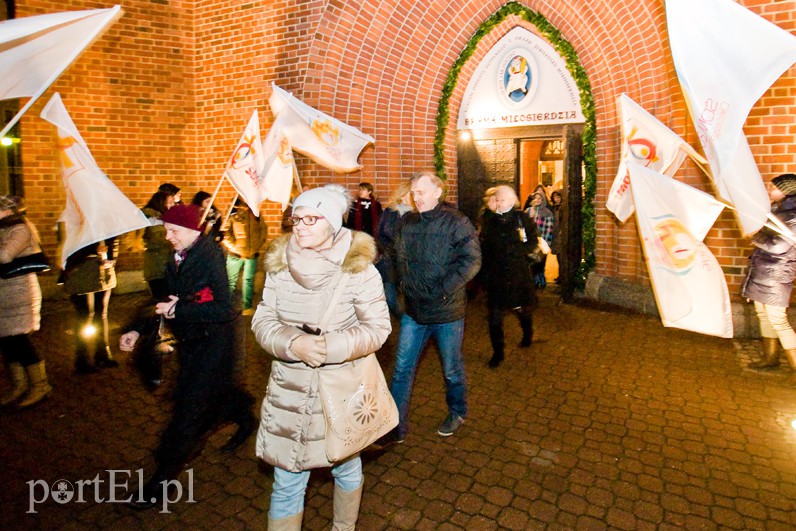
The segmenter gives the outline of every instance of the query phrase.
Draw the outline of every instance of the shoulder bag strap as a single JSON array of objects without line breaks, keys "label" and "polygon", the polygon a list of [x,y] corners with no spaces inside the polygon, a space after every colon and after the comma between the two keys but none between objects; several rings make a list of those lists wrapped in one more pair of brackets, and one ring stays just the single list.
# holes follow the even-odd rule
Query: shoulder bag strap
[{"label": "shoulder bag strap", "polygon": [[329,301],[328,306],[318,326],[322,333],[324,332],[338,303],[347,284],[348,279],[350,275],[344,272],[341,276]]}]

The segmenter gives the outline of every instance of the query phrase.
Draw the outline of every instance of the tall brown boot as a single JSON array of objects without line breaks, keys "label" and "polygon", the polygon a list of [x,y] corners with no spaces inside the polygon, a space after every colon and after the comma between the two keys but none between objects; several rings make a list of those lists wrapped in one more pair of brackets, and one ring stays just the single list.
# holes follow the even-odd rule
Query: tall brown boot
[{"label": "tall brown boot", "polygon": [[268,531],[301,531],[302,526],[303,510],[301,513],[277,519],[272,519],[269,514],[268,519]]},{"label": "tall brown boot", "polygon": [[752,369],[760,369],[776,367],[780,365],[778,349],[779,347],[779,342],[778,338],[770,338],[764,337],[762,338],[763,354],[763,358],[755,362],[748,364],[748,367]]},{"label": "tall brown boot", "polygon": [[27,393],[17,404],[18,409],[25,408],[33,405],[39,402],[48,396],[52,390],[47,378],[44,360],[26,367],[26,369],[30,380],[31,386]]},{"label": "tall brown boot", "polygon": [[785,349],[785,354],[792,371],[788,376],[785,381],[785,385],[789,387],[796,387],[796,349]]},{"label": "tall brown boot", "polygon": [[354,531],[356,527],[356,523],[358,519],[360,505],[364,482],[358,488],[353,491],[347,492],[335,486],[334,490],[333,507],[333,531]]}]

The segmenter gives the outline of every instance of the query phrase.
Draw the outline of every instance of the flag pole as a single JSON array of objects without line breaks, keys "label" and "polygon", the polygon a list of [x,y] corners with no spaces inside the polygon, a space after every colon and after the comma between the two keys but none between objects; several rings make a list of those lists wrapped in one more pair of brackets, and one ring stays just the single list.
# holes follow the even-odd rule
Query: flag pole
[{"label": "flag pole", "polygon": [[302,187],[300,179],[295,161],[295,158],[291,156],[292,165],[293,169],[294,181],[297,187],[299,193],[301,193],[302,189]]},{"label": "flag pole", "polygon": [[[768,217],[769,222],[765,223],[763,226],[768,228],[775,232],[796,246],[796,235],[778,218],[769,212]],[[735,207],[725,202],[721,201],[729,210],[738,211]]]},{"label": "flag pole", "polygon": [[226,229],[229,218],[230,218],[235,207],[235,204],[239,197],[240,197],[238,193],[236,193],[235,197],[234,197],[222,222],[221,228]]},{"label": "flag pole", "polygon": [[[213,204],[223,182],[226,175],[226,169],[216,188],[211,198],[210,204]],[[208,214],[210,209],[208,208],[204,212],[200,221],[200,225],[204,222]],[[233,203],[234,205],[234,200]]]}]

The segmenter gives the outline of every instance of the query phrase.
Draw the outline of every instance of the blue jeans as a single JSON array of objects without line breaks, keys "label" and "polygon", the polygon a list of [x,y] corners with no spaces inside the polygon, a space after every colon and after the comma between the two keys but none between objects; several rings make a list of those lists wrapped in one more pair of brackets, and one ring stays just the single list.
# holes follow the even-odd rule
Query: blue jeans
[{"label": "blue jeans", "polygon": [[463,418],[467,415],[466,392],[466,382],[463,363],[462,346],[464,327],[464,319],[446,323],[422,325],[418,323],[407,314],[404,314],[401,321],[395,364],[390,389],[399,411],[398,433],[403,438],[408,431],[408,412],[414,380],[421,353],[430,337],[434,337],[438,346],[446,388],[446,401],[449,413]]},{"label": "blue jeans", "polygon": [[238,280],[241,269],[243,269],[242,296],[243,300],[243,309],[248,309],[252,307],[253,294],[254,288],[254,279],[257,267],[257,258],[252,258],[246,259],[231,255],[228,255],[226,259],[226,267],[229,280],[230,291],[234,293]]},{"label": "blue jeans", "polygon": [[[278,519],[288,517],[299,513],[303,511],[306,488],[310,477],[310,470],[294,473],[275,466],[273,488],[269,512],[270,519]],[[344,461],[336,464],[330,469],[337,487],[346,492],[354,491],[362,485],[363,479],[362,466],[360,456],[358,454]]]}]

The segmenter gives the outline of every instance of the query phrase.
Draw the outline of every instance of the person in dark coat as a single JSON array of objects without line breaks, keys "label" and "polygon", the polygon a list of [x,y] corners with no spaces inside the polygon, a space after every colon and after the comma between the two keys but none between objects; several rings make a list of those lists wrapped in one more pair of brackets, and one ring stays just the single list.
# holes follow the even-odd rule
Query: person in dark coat
[{"label": "person in dark coat", "polygon": [[383,280],[385,295],[390,312],[399,319],[402,317],[403,313],[398,292],[396,267],[394,257],[394,249],[395,231],[400,220],[403,215],[413,210],[410,188],[411,183],[407,180],[400,185],[393,195],[388,206],[382,214],[377,234],[377,240],[379,251],[379,258],[375,265]]},{"label": "person in dark coat", "polygon": [[428,340],[433,337],[437,343],[446,389],[447,416],[437,431],[439,436],[450,437],[463,424],[467,413],[466,382],[462,352],[466,304],[466,286],[477,274],[481,265],[481,252],[475,228],[466,216],[454,208],[442,202],[445,190],[445,183],[432,172],[424,171],[412,175],[411,190],[416,209],[404,215],[398,225],[395,243],[395,255],[400,284],[405,298],[405,311],[401,322],[393,374],[390,389],[399,411],[399,425],[379,441],[379,446],[402,442],[408,431],[408,416],[414,378],[421,354]]},{"label": "person in dark coat", "polygon": [[[155,312],[169,320],[176,340],[181,365],[175,389],[172,418],[154,455],[159,468],[143,488],[143,499],[132,501],[135,508],[149,508],[162,500],[170,481],[176,478],[183,466],[198,449],[205,434],[225,422],[237,423],[238,429],[222,450],[232,451],[242,444],[256,429],[256,420],[251,412],[253,397],[234,382],[233,374],[236,350],[234,325],[240,314],[234,310],[229,290],[223,251],[210,236],[203,234],[200,222],[201,212],[195,205],[176,205],[163,214],[162,220],[166,229],[166,236],[177,252],[167,266],[167,284],[171,294],[167,301],[156,303]],[[120,337],[120,346],[123,351],[131,351],[141,334],[137,329]]]},{"label": "person in dark coat", "polygon": [[353,230],[363,231],[374,237],[379,225],[379,220],[382,213],[382,206],[373,196],[373,187],[371,183],[365,182],[361,182],[359,185],[358,197],[351,207],[348,214],[345,226]]},{"label": "person in dark coat", "polygon": [[497,207],[494,213],[484,216],[481,234],[482,264],[481,272],[483,285],[487,294],[488,318],[489,331],[493,354],[489,362],[489,367],[494,368],[498,367],[504,359],[505,344],[503,327],[504,315],[507,310],[514,312],[518,316],[523,333],[519,347],[527,347],[531,345],[533,332],[533,320],[532,313],[536,302],[535,285],[532,277],[528,256],[538,245],[538,234],[535,222],[519,209],[519,201],[514,190],[507,186],[503,185],[498,187],[496,193]]},{"label": "person in dark coat", "polygon": [[[763,228],[752,239],[754,249],[750,257],[746,276],[742,284],[741,296],[754,302],[755,310],[758,317],[763,344],[764,355],[762,360],[751,363],[749,367],[758,369],[779,366],[778,348],[781,343],[791,367],[796,371],[796,334],[789,323],[787,314],[794,278],[796,274],[796,246],[793,241],[768,228]],[[772,213],[796,234],[796,174],[783,174],[773,179],[768,188],[769,197],[772,202]],[[796,384],[796,374],[792,374],[789,382],[790,386]]]}]

